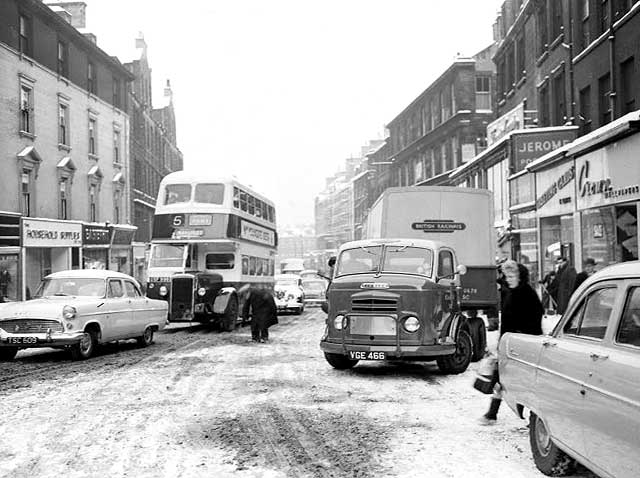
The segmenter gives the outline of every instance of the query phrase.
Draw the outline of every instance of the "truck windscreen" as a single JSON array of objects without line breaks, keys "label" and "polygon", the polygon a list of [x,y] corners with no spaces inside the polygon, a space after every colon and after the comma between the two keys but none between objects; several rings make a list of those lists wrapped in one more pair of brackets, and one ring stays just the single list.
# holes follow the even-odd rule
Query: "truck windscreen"
[{"label": "truck windscreen", "polygon": [[364,246],[356,248],[343,250],[340,255],[337,266],[336,271],[337,276],[370,272],[374,272],[378,270],[382,253],[382,246]]},{"label": "truck windscreen", "polygon": [[418,247],[396,246],[387,246],[386,250],[382,272],[394,272],[425,275],[431,277],[433,270],[433,254],[432,250]]}]

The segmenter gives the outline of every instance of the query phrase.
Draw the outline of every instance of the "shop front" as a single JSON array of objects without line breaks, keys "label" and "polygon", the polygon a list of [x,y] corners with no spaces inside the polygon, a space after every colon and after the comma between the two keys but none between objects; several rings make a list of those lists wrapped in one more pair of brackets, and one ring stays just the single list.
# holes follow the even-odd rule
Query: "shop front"
[{"label": "shop front", "polygon": [[576,207],[575,186],[575,168],[573,159],[558,154],[555,161],[545,163],[530,169],[535,176],[536,190],[536,197],[535,201],[538,224],[540,252],[540,260],[539,265],[542,277],[554,270],[558,258],[562,256],[568,258],[570,265],[580,270],[576,264],[577,254],[576,248],[574,212]]},{"label": "shop front", "polygon": [[20,231],[20,214],[0,212],[0,302],[21,300],[20,261],[20,244],[21,240]]},{"label": "shop front", "polygon": [[22,297],[29,299],[36,290],[41,280],[50,273],[79,267],[80,257],[80,249],[82,245],[82,226],[81,222],[28,218],[22,217]]},{"label": "shop front", "polygon": [[576,201],[581,223],[581,241],[580,260],[591,258],[595,260],[598,269],[610,264],[638,259],[638,207],[640,203],[640,162],[638,158],[640,151],[640,134],[636,133],[575,158],[576,184]]},{"label": "shop front", "polygon": [[126,225],[111,225],[111,245],[109,255],[109,269],[134,276],[134,264],[132,243],[137,227]]},{"label": "shop front", "polygon": [[111,243],[111,236],[112,230],[108,225],[104,225],[92,223],[86,224],[82,224],[82,269],[97,269],[104,270],[109,268],[109,251]]}]

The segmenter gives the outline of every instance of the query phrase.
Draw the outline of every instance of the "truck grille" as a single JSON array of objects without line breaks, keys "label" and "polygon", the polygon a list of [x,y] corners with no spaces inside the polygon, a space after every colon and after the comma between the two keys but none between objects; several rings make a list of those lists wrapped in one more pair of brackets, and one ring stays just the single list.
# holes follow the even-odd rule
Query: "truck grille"
[{"label": "truck grille", "polygon": [[40,319],[12,319],[10,320],[0,321],[0,327],[8,333],[46,333],[50,328],[52,332],[64,332],[62,324],[56,320]]},{"label": "truck grille", "polygon": [[394,298],[359,298],[357,299],[352,299],[352,303],[351,307],[353,312],[396,312],[398,305],[398,301]]},{"label": "truck grille", "polygon": [[376,336],[385,335],[389,335],[394,336],[396,333],[396,321],[394,318],[385,316],[349,316],[349,330],[350,334],[361,335],[372,335]]},{"label": "truck grille", "polygon": [[172,319],[179,318],[187,314],[192,313],[193,299],[193,278],[189,277],[178,277],[172,279],[171,296],[171,311]]}]

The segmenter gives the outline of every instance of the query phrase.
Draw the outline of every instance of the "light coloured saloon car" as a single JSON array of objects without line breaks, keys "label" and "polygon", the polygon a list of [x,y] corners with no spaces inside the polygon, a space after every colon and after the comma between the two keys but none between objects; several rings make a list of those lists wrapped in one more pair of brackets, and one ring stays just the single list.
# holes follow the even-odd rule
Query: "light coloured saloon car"
[{"label": "light coloured saloon car", "polygon": [[633,478],[640,476],[640,262],[634,261],[608,267],[590,277],[573,295],[566,312],[549,335],[535,336],[505,333],[499,344],[499,369],[504,399],[522,418],[528,410],[530,442],[535,463],[543,473],[556,476],[569,473],[576,460],[602,477]]},{"label": "light coloured saloon car", "polygon": [[149,299],[143,295],[137,281],[126,274],[105,270],[70,270],[53,273],[44,278],[32,300],[0,304],[0,360],[12,360],[20,349],[39,347],[68,348],[74,359],[87,359],[93,355],[98,344],[114,341],[135,338],[142,347],[153,343],[154,332],[163,329],[166,324],[168,308],[167,301]]}]

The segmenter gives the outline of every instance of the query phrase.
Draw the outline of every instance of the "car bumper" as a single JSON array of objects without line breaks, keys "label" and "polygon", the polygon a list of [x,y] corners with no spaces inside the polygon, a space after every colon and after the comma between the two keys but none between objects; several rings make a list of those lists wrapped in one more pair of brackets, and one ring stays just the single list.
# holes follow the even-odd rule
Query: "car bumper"
[{"label": "car bumper", "polygon": [[326,302],[326,299],[318,298],[305,298],[304,303],[306,305],[312,305],[319,306]]},{"label": "car bumper", "polygon": [[[84,333],[83,331],[79,331],[67,333],[58,333],[14,334],[8,333],[0,329],[0,347],[36,348],[41,347],[62,347],[77,344],[81,339]],[[23,340],[23,338],[28,338],[29,343],[12,343],[17,339]]]},{"label": "car bumper", "polygon": [[302,303],[295,301],[276,301],[276,305],[278,310],[281,311],[287,311],[294,310],[296,311],[302,309],[303,305]]},{"label": "car bumper", "polygon": [[376,352],[385,352],[387,357],[393,359],[412,358],[410,359],[427,358],[433,358],[444,355],[449,355],[455,353],[455,345],[420,345],[416,346],[400,345],[372,345],[344,344],[337,342],[321,341],[320,346],[322,352],[343,355],[347,355],[351,351]]}]

